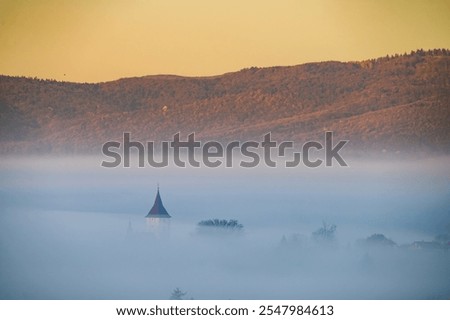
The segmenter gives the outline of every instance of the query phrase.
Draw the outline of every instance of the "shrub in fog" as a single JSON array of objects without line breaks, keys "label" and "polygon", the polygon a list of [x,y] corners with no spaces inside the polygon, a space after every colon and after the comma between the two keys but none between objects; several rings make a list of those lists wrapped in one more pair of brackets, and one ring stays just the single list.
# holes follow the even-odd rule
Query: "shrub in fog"
[{"label": "shrub in fog", "polygon": [[188,293],[187,292],[183,292],[181,289],[177,288],[171,293],[170,300],[183,300],[184,296]]},{"label": "shrub in fog", "polygon": [[203,227],[209,227],[225,229],[232,230],[239,230],[243,229],[243,225],[241,224],[236,220],[230,220],[220,219],[222,220],[216,219],[210,219],[208,220],[203,220],[198,223],[198,226]]},{"label": "shrub in fog", "polygon": [[202,220],[197,224],[199,233],[207,233],[211,234],[218,233],[222,234],[225,233],[230,233],[234,234],[239,233],[243,230],[243,225],[236,220],[216,219],[211,219],[207,220]]},{"label": "shrub in fog", "polygon": [[393,247],[398,245],[393,241],[394,240],[389,239],[385,236],[382,234],[374,234],[362,240],[358,240],[358,244],[368,246],[390,247]]},{"label": "shrub in fog", "polygon": [[315,241],[323,243],[332,242],[335,240],[336,225],[329,225],[326,223],[324,221],[322,227],[312,233],[312,237]]},{"label": "shrub in fog", "polygon": [[306,247],[308,241],[306,236],[298,233],[294,233],[287,236],[283,235],[281,240],[280,243],[280,247],[283,248],[302,248]]}]

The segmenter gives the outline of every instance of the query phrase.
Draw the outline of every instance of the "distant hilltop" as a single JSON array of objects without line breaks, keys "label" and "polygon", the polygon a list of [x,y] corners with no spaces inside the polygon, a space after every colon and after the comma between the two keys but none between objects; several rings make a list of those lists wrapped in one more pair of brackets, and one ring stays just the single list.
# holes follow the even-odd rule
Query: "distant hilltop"
[{"label": "distant hilltop", "polygon": [[287,67],[251,68],[214,77],[147,76],[93,84],[84,84],[18,77],[0,76],[0,152],[4,154],[27,153],[61,154],[99,154],[103,143],[112,140],[121,140],[124,132],[130,132],[134,140],[149,141],[168,140],[179,131],[184,137],[193,131],[203,141],[214,139],[220,141],[260,139],[269,131],[275,139],[302,142],[312,139],[321,139],[325,131],[333,131],[337,138],[350,140],[347,148],[357,153],[380,152],[397,152],[450,153],[450,50],[438,49],[428,51],[418,50],[409,54],[391,56],[359,62],[320,62]]}]

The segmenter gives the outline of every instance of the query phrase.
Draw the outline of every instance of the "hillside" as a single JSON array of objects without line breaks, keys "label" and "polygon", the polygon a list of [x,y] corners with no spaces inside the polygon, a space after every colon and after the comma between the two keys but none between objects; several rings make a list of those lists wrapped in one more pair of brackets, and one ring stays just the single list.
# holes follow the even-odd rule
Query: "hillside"
[{"label": "hillside", "polygon": [[16,77],[0,76],[0,153],[5,154],[30,152],[37,153],[99,153],[104,142],[111,140],[121,141],[123,132],[131,132],[133,139],[144,141],[155,140],[169,140],[174,133],[181,132],[183,137],[193,131],[201,140],[216,139],[222,141],[252,139],[259,139],[270,130],[276,139],[303,142],[308,139],[322,138],[324,130],[332,130],[338,138],[350,140],[349,149],[357,153],[378,152],[421,152],[450,153],[450,51],[440,49],[425,52],[421,50],[405,55],[399,55],[360,62],[319,62],[287,67],[251,68],[214,77],[184,77],[164,75],[122,79],[106,83],[82,84]]}]

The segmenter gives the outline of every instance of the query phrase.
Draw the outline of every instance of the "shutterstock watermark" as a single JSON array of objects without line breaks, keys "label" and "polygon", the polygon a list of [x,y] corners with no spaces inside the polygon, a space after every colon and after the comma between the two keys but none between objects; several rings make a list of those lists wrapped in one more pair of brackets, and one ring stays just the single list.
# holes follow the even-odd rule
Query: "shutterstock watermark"
[{"label": "shutterstock watermark", "polygon": [[339,153],[349,140],[340,140],[336,143],[333,142],[333,132],[329,131],[324,133],[324,143],[317,141],[308,141],[298,147],[291,141],[276,142],[272,140],[271,133],[265,134],[260,141],[234,141],[224,144],[217,141],[200,142],[195,139],[195,133],[190,133],[184,141],[180,137],[180,133],[176,133],[171,141],[163,141],[158,144],[152,141],[147,142],[131,141],[131,133],[125,132],[122,141],[109,141],[103,144],[102,153],[108,159],[102,161],[101,166],[108,168],[122,166],[127,168],[131,167],[132,155],[137,154],[137,166],[142,168],[148,166],[158,168],[167,167],[171,163],[178,167],[184,167],[188,165],[195,168],[202,167],[214,168],[221,167],[229,168],[236,166],[247,168],[252,168],[263,164],[269,167],[283,166],[288,167],[297,167],[302,165],[312,168],[323,166],[329,167],[335,164],[345,167],[349,166]]}]

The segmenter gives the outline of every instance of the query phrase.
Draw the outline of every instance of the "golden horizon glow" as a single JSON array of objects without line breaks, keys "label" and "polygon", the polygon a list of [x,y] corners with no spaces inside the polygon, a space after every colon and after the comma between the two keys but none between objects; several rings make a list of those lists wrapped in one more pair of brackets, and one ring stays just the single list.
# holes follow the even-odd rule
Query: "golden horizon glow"
[{"label": "golden horizon glow", "polygon": [[265,67],[331,60],[346,61],[356,61],[419,49],[450,48],[450,1],[388,0],[371,1],[363,0],[298,0],[260,1],[154,0],[82,0],[76,1],[38,0],[0,0],[0,75],[24,76],[81,82],[94,82],[114,80],[118,78],[159,74],[174,74],[188,76],[205,76],[221,74],[252,66]]}]

